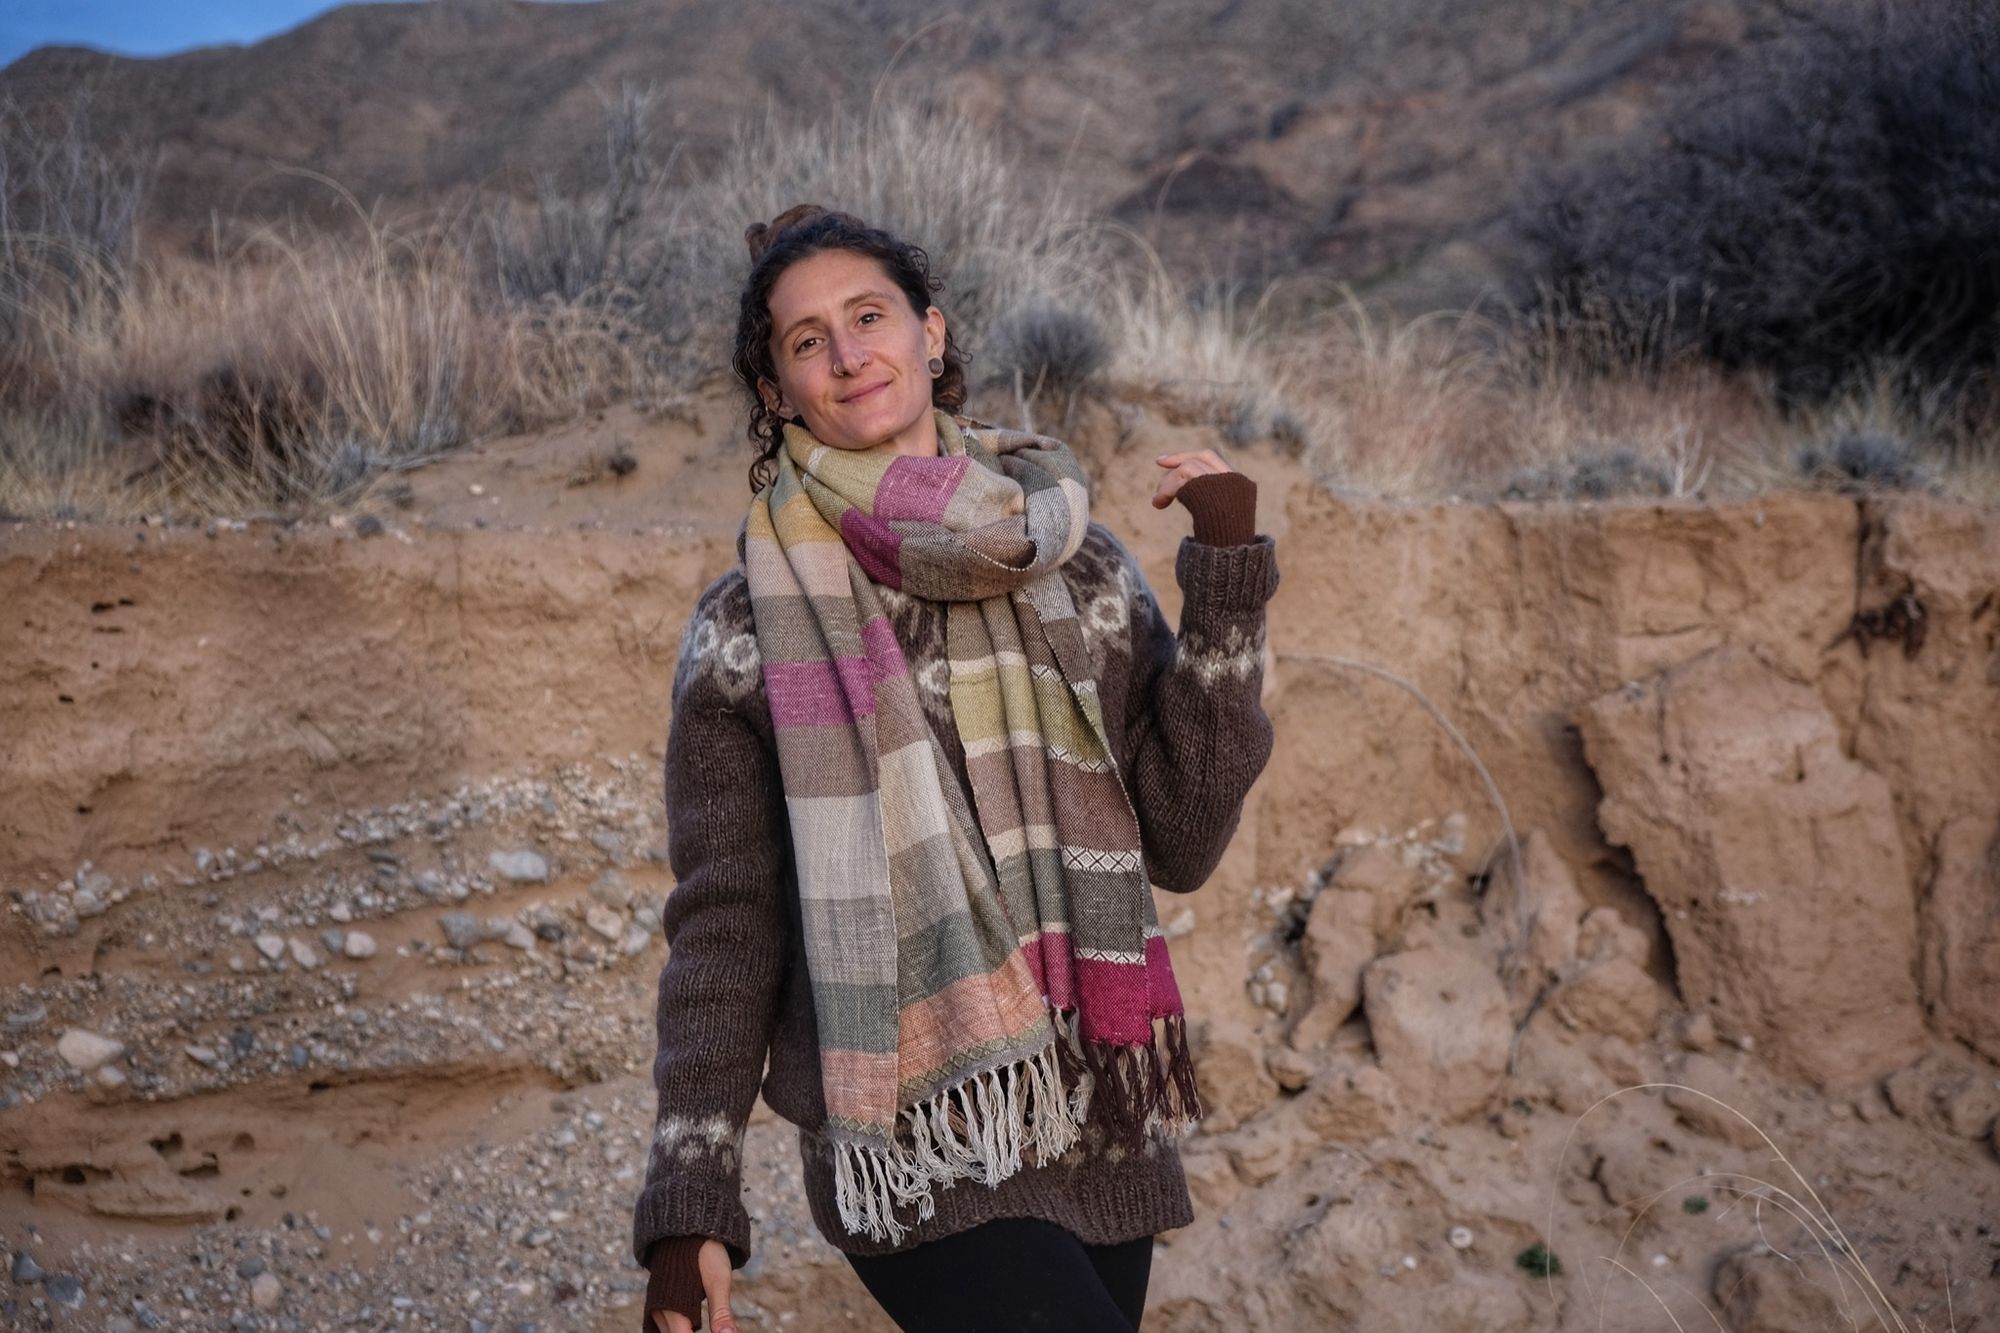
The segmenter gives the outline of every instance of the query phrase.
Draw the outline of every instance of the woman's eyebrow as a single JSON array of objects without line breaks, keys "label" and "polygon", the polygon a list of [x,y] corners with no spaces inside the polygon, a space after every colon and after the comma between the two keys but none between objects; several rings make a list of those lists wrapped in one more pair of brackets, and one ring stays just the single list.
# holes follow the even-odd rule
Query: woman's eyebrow
[{"label": "woman's eyebrow", "polygon": [[[846,309],[871,300],[885,303],[890,299],[887,293],[872,289],[857,294],[847,299],[841,308]],[[815,320],[818,316],[808,315],[796,320],[784,330],[780,336],[780,341],[788,341],[792,333],[801,326]]]}]

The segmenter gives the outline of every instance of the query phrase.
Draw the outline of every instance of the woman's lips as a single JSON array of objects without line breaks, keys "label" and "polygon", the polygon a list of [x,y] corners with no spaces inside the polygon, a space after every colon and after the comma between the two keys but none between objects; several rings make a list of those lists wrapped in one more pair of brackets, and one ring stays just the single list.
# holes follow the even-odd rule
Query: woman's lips
[{"label": "woman's lips", "polygon": [[845,403],[851,404],[870,397],[880,390],[888,386],[886,381],[861,391],[842,400]]}]

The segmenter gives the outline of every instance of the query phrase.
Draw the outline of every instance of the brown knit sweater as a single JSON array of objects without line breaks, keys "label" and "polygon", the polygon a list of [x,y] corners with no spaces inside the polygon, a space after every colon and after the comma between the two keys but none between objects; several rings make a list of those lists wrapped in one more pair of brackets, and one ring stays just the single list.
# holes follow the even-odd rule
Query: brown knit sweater
[{"label": "brown knit sweater", "polygon": [[[654,1075],[659,1102],[646,1177],[634,1209],[633,1257],[651,1270],[641,1329],[654,1333],[651,1311],[670,1308],[698,1320],[702,1291],[694,1260],[703,1239],[723,1240],[737,1268],[750,1258],[750,1223],[739,1196],[743,1128],[759,1090],[775,1113],[799,1127],[805,1193],[816,1226],[835,1247],[862,1255],[906,1248],[996,1217],[1036,1217],[1064,1226],[1089,1243],[1112,1243],[1188,1224],[1193,1214],[1177,1151],[1157,1138],[1130,1155],[1087,1121],[1081,1143],[1051,1165],[1028,1165],[994,1187],[962,1182],[936,1193],[936,1214],[893,1245],[845,1232],[834,1209],[832,1176],[819,1135],[825,1113],[784,798],[741,560],[702,593],[680,643],[665,769],[670,861],[677,882],[662,916],[670,953],[659,979]],[[1273,541],[1254,535],[1255,482],[1228,472],[1191,479],[1178,495],[1194,517],[1195,536],[1182,542],[1175,568],[1185,598],[1178,637],[1168,626],[1132,556],[1098,523],[1062,569],[1085,627],[1110,738],[1139,817],[1149,880],[1168,892],[1191,892],[1208,878],[1236,828],[1244,798],[1268,757],[1273,733],[1260,704],[1265,605],[1278,583]],[[972,801],[945,683],[945,606],[883,590],[882,596],[940,746]]]}]

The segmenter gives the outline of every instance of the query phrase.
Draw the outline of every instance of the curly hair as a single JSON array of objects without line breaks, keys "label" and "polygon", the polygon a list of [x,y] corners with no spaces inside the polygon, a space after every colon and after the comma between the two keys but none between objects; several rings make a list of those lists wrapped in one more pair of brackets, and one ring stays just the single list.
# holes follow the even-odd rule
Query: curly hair
[{"label": "curly hair", "polygon": [[[931,275],[929,255],[922,248],[844,212],[830,211],[810,203],[787,208],[769,223],[754,223],[744,232],[752,263],[739,298],[739,315],[731,366],[749,397],[748,435],[759,451],[747,474],[752,493],[768,485],[774,474],[774,460],[781,445],[782,418],[765,404],[758,390],[759,379],[777,382],[776,366],[770,344],[774,328],[768,299],[781,273],[803,258],[829,250],[848,251],[874,259],[908,299],[920,319],[944,283]],[[966,358],[947,326],[943,373],[932,381],[932,401],[936,406],[954,414],[962,408],[967,393]]]}]

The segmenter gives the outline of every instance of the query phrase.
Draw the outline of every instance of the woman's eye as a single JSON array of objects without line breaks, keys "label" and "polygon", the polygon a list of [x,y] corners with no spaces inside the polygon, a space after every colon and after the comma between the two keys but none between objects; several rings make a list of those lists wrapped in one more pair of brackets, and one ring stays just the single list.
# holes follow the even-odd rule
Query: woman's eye
[{"label": "woman's eye", "polygon": [[864,321],[872,319],[878,319],[881,317],[879,312],[870,311],[864,313],[861,317]]},{"label": "woman's eye", "polygon": [[809,337],[801,340],[795,347],[794,350],[795,355],[804,353],[817,338]]}]

